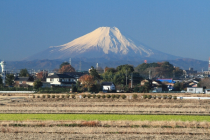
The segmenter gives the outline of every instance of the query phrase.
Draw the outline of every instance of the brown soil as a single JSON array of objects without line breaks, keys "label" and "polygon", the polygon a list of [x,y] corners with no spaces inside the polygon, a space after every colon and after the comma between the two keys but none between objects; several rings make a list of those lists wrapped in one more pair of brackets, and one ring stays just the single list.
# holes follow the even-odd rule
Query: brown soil
[{"label": "brown soil", "polygon": [[111,128],[97,127],[44,127],[38,127],[40,128],[30,127],[15,128],[13,127],[2,127],[1,130],[0,135],[1,139],[62,139],[115,139],[163,139],[167,138],[174,139],[208,139],[209,137],[209,131],[208,129],[204,129],[178,128],[127,128],[109,127]]},{"label": "brown soil", "polygon": [[0,121],[0,126],[1,128],[8,127],[15,127],[13,128],[20,127],[53,127],[57,126],[62,127],[107,127],[105,128],[114,127],[133,128],[192,128],[201,129],[205,128],[206,129],[210,129],[210,122],[206,122],[206,121],[201,122],[191,121],[193,122],[185,121],[187,122],[183,121],[125,121],[127,120],[119,121],[85,121],[75,120],[73,121]]},{"label": "brown soil", "polygon": [[50,139],[57,140],[65,140],[69,139],[78,140],[99,140],[97,139],[104,140],[123,140],[121,139],[128,140],[140,140],[138,139],[145,140],[168,140],[166,139],[175,140],[198,140],[198,139],[202,140],[209,139],[209,135],[190,135],[192,134],[186,135],[163,135],[145,134],[103,134],[74,134],[50,133],[52,134],[46,133],[0,133],[0,135],[1,139],[8,140],[16,139],[27,140],[52,140]]},{"label": "brown soil", "polygon": [[84,113],[99,114],[97,113],[104,114],[102,113],[111,114],[176,114],[199,115],[210,115],[210,101],[206,100],[182,100],[160,99],[162,100],[156,99],[143,99],[133,100],[125,99],[127,100],[119,99],[87,99],[89,98],[81,99],[53,99],[43,98],[45,99],[39,98],[31,98],[29,99],[20,100],[16,101],[16,100],[6,103],[7,102],[0,104],[0,113]]}]

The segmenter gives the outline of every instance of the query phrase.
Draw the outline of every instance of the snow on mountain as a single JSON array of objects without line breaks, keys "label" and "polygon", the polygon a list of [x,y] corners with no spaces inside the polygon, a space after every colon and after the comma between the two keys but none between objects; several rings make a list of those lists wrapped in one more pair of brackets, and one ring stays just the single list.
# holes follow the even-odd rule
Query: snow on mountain
[{"label": "snow on mountain", "polygon": [[39,59],[66,59],[71,57],[72,58],[104,58],[113,58],[117,59],[120,58],[122,59],[126,57],[127,58],[133,59],[144,58],[153,58],[164,57],[163,59],[169,58],[174,56],[169,55],[153,49],[144,46],[140,44],[136,45],[132,40],[123,36],[118,28],[114,27],[100,27],[95,30],[66,44],[58,46],[54,46],[50,47],[46,50],[28,58],[27,57],[28,60]]}]

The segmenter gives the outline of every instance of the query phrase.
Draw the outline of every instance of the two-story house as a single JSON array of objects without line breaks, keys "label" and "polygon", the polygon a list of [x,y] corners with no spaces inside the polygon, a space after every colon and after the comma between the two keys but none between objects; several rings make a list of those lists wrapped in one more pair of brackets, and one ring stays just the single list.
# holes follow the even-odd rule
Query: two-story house
[{"label": "two-story house", "polygon": [[66,74],[55,74],[50,76],[49,75],[46,79],[47,84],[48,83],[50,83],[51,86],[60,86],[71,87],[73,87],[71,86],[76,84],[76,79],[73,77]]},{"label": "two-story house", "polygon": [[28,87],[33,86],[34,80],[34,78],[32,77],[15,77],[14,82],[14,86],[17,87]]}]

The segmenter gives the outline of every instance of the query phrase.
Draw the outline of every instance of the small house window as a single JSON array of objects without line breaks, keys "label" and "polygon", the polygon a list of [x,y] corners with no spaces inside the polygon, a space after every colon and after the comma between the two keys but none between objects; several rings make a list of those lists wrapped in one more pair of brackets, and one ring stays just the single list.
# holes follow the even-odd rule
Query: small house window
[{"label": "small house window", "polygon": [[50,81],[54,81],[54,79],[52,78],[50,78]]},{"label": "small house window", "polygon": [[22,81],[19,81],[19,84],[22,84]]},{"label": "small house window", "polygon": [[193,89],[189,89],[189,91],[193,91]]}]

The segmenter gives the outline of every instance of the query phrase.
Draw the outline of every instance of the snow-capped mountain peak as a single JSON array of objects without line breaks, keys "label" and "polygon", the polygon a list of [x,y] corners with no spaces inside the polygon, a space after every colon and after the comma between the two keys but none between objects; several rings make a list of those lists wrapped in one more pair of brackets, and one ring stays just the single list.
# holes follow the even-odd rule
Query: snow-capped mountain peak
[{"label": "snow-capped mountain peak", "polygon": [[126,57],[126,58],[131,60],[136,59],[147,57],[159,57],[159,56],[167,58],[170,56],[159,51],[146,47],[141,44],[135,44],[131,39],[127,38],[121,34],[120,30],[116,27],[99,27],[93,31],[70,42],[63,45],[50,47],[46,50],[26,59],[56,59],[79,58],[112,58],[116,59],[120,58],[122,59]]},{"label": "snow-capped mountain peak", "polygon": [[129,53],[129,51],[133,51],[135,53],[140,55],[144,52],[148,56],[149,56],[154,53],[150,50],[146,50],[143,46],[141,47],[137,47],[132,40],[129,40],[121,34],[120,30],[116,27],[110,28],[112,27],[100,27],[95,30],[89,33],[70,42],[60,46],[50,47],[54,50],[55,49],[57,50],[59,47],[59,51],[62,52],[62,51],[74,52],[82,53],[87,51],[88,50],[98,49],[102,49],[105,54],[109,54],[109,52],[111,52],[117,54],[121,54],[125,55]]}]

